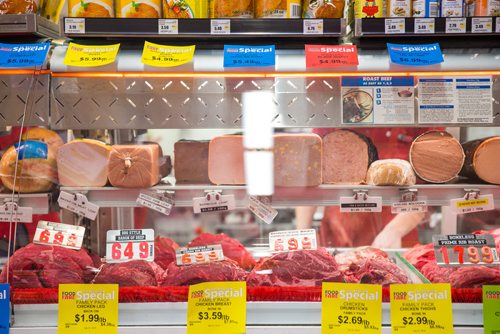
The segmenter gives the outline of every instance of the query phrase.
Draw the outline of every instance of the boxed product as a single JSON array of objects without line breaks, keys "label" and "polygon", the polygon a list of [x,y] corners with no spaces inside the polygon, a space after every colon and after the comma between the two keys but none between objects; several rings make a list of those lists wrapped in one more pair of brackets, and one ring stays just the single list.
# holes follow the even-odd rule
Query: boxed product
[{"label": "boxed product", "polygon": [[437,0],[413,0],[412,5],[412,16],[415,17],[439,17],[439,1]]},{"label": "boxed product", "polygon": [[354,1],[354,14],[355,18],[381,18],[386,16],[386,9],[384,4],[384,0],[368,0],[364,1],[363,0],[359,1]]},{"label": "boxed product", "polygon": [[113,0],[84,0],[86,1],[78,0],[69,0],[68,5],[68,16],[73,17],[114,17]]},{"label": "boxed product", "polygon": [[209,10],[210,18],[254,18],[254,0],[209,0]]},{"label": "boxed product", "polygon": [[344,13],[345,1],[341,0],[322,0],[318,1],[314,0],[305,0],[303,7],[303,18],[342,18]]},{"label": "boxed product", "polygon": [[388,10],[387,17],[411,17],[412,15],[412,1],[410,0],[388,0]]},{"label": "boxed product", "polygon": [[441,4],[440,9],[441,17],[463,17],[465,13],[465,4],[464,0],[441,0]]},{"label": "boxed product", "polygon": [[116,10],[116,17],[127,18],[161,18],[161,0],[157,0],[145,1],[140,0],[136,1],[132,0],[116,0],[115,8]]},{"label": "boxed product", "polygon": [[164,18],[180,19],[195,18],[208,18],[208,1],[204,0],[163,0],[162,4],[163,14]]},{"label": "boxed product", "polygon": [[279,1],[267,0],[255,0],[255,18],[301,18],[301,0],[283,0]]},{"label": "boxed product", "polygon": [[476,4],[474,10],[474,16],[500,16],[500,0],[475,0]]}]

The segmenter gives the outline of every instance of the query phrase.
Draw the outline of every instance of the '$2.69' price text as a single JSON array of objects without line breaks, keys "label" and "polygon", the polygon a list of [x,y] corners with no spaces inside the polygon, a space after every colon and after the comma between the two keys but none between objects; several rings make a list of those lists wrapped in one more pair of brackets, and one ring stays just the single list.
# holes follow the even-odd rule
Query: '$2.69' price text
[{"label": "'$2.69' price text", "polygon": [[[112,246],[111,253],[112,259],[119,259],[123,257],[130,259],[134,259],[134,243],[130,242],[125,244],[123,243],[115,242]],[[142,259],[147,259],[149,254],[149,244],[144,241],[138,244],[139,258]],[[123,250],[123,255],[122,253]]]},{"label": "'$2.69' price text", "polygon": [[198,315],[198,319],[201,320],[224,320],[224,322],[227,322],[229,320],[229,316],[225,315],[221,312],[210,312],[212,313],[206,312],[199,312]]},{"label": "'$2.69' price text", "polygon": [[359,316],[355,316],[351,317],[339,315],[338,318],[338,323],[341,324],[362,324],[366,326],[368,323],[368,321]]},{"label": "'$2.69' price text", "polygon": [[104,317],[100,317],[99,314],[75,314],[75,321],[76,323],[83,322],[106,322],[106,320]]}]

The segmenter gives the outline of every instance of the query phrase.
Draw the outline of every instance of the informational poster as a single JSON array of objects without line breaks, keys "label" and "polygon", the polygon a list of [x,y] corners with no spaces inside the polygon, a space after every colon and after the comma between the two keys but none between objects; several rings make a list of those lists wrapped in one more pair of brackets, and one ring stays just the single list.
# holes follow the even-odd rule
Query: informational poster
[{"label": "informational poster", "polygon": [[354,77],[342,77],[342,124],[414,124],[415,105],[414,100],[414,77],[410,76],[354,76]]},{"label": "informational poster", "polygon": [[491,124],[493,121],[493,107],[492,90],[493,82],[491,76],[477,77],[465,76],[467,77],[419,77],[418,82],[419,112],[418,121],[422,124],[472,123],[483,124]]}]

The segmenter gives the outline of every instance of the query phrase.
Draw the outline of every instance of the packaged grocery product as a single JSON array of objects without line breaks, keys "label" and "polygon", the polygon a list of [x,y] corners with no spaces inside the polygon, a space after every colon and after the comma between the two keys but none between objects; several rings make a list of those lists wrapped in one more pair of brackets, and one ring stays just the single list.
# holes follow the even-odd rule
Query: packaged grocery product
[{"label": "packaged grocery product", "polygon": [[254,0],[209,0],[209,10],[210,18],[254,18]]},{"label": "packaged grocery product", "polygon": [[68,16],[73,17],[114,17],[113,0],[68,0]]},{"label": "packaged grocery product", "polygon": [[441,17],[461,17],[465,15],[465,1],[463,0],[441,0],[440,5],[440,9]]},{"label": "packaged grocery product", "polygon": [[182,19],[193,18],[208,18],[209,14],[208,5],[208,0],[163,0],[162,2],[163,18],[170,18],[174,19],[178,18]]},{"label": "packaged grocery product", "polygon": [[359,1],[355,1],[354,6],[354,14],[355,18],[378,18],[385,17],[386,15],[384,0],[361,0]]},{"label": "packaged grocery product", "polygon": [[476,2],[474,10],[474,16],[494,16],[492,17],[500,16],[500,0],[475,0]]},{"label": "packaged grocery product", "polygon": [[500,184],[500,174],[499,170],[500,162],[500,136],[492,137],[470,141],[462,144],[466,156],[464,165],[459,175],[475,179],[479,179],[485,182],[496,184]]},{"label": "packaged grocery product", "polygon": [[115,5],[116,17],[127,18],[161,18],[161,0],[149,0],[145,1],[141,0],[116,0]]},{"label": "packaged grocery product", "polygon": [[57,149],[65,143],[60,136],[55,132],[51,130],[45,128],[39,127],[28,128],[23,134],[21,138],[23,140],[32,140],[41,141],[46,143],[56,151],[59,150]]},{"label": "packaged grocery product", "polygon": [[410,186],[416,184],[416,176],[409,162],[405,160],[395,159],[385,159],[383,160],[378,160],[372,163],[369,168],[367,174],[367,184],[385,186],[383,185],[396,186]]},{"label": "packaged grocery product", "polygon": [[301,18],[301,0],[255,0],[255,18]]},{"label": "packaged grocery product", "polygon": [[305,0],[303,6],[303,18],[343,18],[344,14],[345,1],[341,0]]},{"label": "packaged grocery product", "polygon": [[412,15],[412,1],[410,0],[388,0],[388,11],[386,16],[389,17],[411,17]]},{"label": "packaged grocery product", "polygon": [[53,0],[45,0],[40,3],[40,15],[50,20],[55,23],[59,23],[59,18],[65,3],[65,1]]},{"label": "packaged grocery product", "polygon": [[39,7],[39,1],[31,0],[0,0],[0,14],[19,14],[38,13]]},{"label": "packaged grocery product", "polygon": [[412,16],[415,17],[439,17],[439,12],[440,8],[438,0],[413,0],[412,5]]},{"label": "packaged grocery product", "polygon": [[209,141],[200,141],[182,140],[174,143],[174,172],[176,180],[176,183],[193,183],[210,184],[210,181],[208,177],[208,163]]},{"label": "packaged grocery product", "polygon": [[469,17],[475,16],[476,0],[466,0],[465,13],[466,16]]}]

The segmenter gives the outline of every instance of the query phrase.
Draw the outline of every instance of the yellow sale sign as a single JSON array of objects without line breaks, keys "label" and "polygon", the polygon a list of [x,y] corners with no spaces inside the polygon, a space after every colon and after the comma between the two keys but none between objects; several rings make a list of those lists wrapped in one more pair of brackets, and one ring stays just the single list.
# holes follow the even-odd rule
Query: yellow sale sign
[{"label": "yellow sale sign", "polygon": [[146,41],[144,47],[142,57],[142,63],[148,65],[156,67],[173,67],[182,65],[192,61],[194,55],[195,47],[194,45],[188,46],[169,46],[157,44]]},{"label": "yellow sale sign", "polygon": [[108,45],[82,45],[74,43],[70,43],[67,50],[64,60],[64,65],[79,67],[93,67],[106,65],[114,62],[120,47],[120,44]]}]

